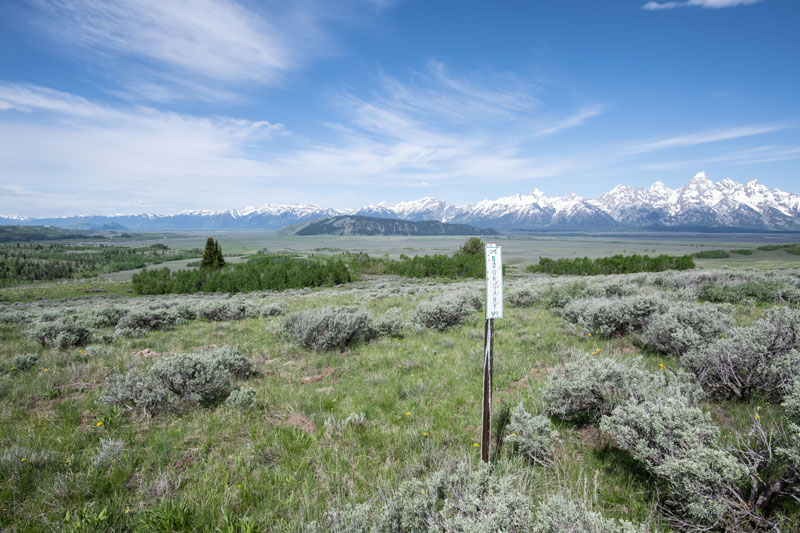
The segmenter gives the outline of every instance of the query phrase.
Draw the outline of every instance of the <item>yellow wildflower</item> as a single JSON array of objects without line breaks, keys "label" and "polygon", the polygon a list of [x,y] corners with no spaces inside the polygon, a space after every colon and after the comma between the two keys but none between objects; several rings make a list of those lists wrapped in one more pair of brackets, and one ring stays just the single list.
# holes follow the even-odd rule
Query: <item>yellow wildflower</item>
[{"label": "yellow wildflower", "polygon": [[103,422],[102,421],[98,421],[96,424],[97,427],[101,427],[103,424]]},{"label": "yellow wildflower", "polygon": [[412,412],[408,411],[404,414],[406,414],[406,416],[410,416],[412,414],[410,413]]},{"label": "yellow wildflower", "polygon": [[479,447],[480,445],[480,444],[476,442],[473,446],[475,447]]}]

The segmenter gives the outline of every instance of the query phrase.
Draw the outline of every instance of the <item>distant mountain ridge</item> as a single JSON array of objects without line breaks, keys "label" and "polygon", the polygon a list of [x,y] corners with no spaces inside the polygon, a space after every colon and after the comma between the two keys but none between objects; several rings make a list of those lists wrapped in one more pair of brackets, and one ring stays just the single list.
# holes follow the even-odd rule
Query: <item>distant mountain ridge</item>
[{"label": "distant mountain ridge", "polygon": [[137,215],[81,216],[33,219],[22,217],[0,217],[0,224],[45,225],[66,228],[114,226],[132,230],[273,230],[310,220],[350,215],[418,221],[431,220],[506,231],[535,230],[563,230],[688,229],[700,231],[729,230],[771,230],[800,231],[800,196],[764,186],[755,180],[742,184],[729,179],[714,183],[701,171],[683,187],[672,189],[657,181],[648,188],[620,185],[597,198],[583,198],[575,194],[559,197],[549,197],[536,188],[529,194],[521,194],[459,206],[430,197],[394,204],[384,202],[354,210],[338,210],[315,205],[272,205],[225,211],[186,211],[173,215]]},{"label": "distant mountain ridge", "polygon": [[473,235],[489,235],[498,234],[494,230],[486,228],[482,229],[463,224],[453,224],[430,220],[424,221],[417,221],[353,215],[344,215],[335,217],[303,223],[291,233],[295,235],[396,235],[404,236]]}]

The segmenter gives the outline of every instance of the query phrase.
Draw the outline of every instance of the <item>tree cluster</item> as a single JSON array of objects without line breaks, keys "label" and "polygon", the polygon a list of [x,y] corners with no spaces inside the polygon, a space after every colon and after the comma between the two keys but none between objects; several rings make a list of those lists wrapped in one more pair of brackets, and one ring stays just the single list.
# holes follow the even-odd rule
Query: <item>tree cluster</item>
[{"label": "tree cluster", "polygon": [[689,255],[679,256],[671,256],[664,254],[654,257],[643,255],[634,254],[629,256],[619,255],[590,259],[588,257],[571,259],[560,259],[540,258],[538,265],[531,265],[526,269],[530,272],[536,272],[560,275],[596,275],[625,274],[643,272],[659,272],[669,270],[686,270],[695,268],[695,263]]},{"label": "tree cluster", "polygon": [[213,269],[218,270],[224,267],[226,264],[219,244],[216,240],[209,236],[205,247],[200,265],[200,269]]},{"label": "tree cluster", "polygon": [[342,260],[302,259],[290,258],[279,256],[261,256],[244,263],[234,265],[229,269],[202,268],[195,270],[179,270],[171,273],[167,268],[155,270],[144,270],[132,277],[133,290],[138,294],[164,294],[177,293],[184,294],[200,292],[226,292],[231,293],[273,290],[294,289],[308,287],[338,285],[352,280],[350,272]]}]

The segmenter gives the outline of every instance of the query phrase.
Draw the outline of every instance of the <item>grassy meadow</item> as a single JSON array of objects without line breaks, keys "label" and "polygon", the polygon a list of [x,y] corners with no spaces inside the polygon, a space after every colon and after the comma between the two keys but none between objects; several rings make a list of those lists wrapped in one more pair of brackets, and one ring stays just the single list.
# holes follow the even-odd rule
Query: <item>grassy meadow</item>
[{"label": "grassy meadow", "polygon": [[[378,510],[402,484],[463,463],[478,468],[484,324],[482,309],[470,306],[452,327],[426,327],[417,310],[431,302],[453,303],[454,295],[481,298],[484,282],[369,276],[342,286],[239,294],[136,296],[131,292],[128,271],[93,278],[0,288],[0,527],[5,531],[304,531],[312,525],[334,529],[329,512],[364,502]],[[495,436],[493,476],[514,475],[532,509],[558,494],[577,502],[581,511],[632,522],[647,531],[688,530],[664,513],[664,489],[647,465],[600,426],[600,417],[579,420],[563,415],[546,390],[558,369],[579,355],[636,362],[647,375],[670,373],[692,382],[685,357],[654,349],[643,324],[612,330],[584,311],[604,299],[623,299],[646,293],[668,302],[650,314],[666,313],[670,306],[697,302],[701,284],[774,283],[782,291],[771,301],[746,296],[710,305],[730,322],[716,337],[760,323],[777,306],[794,311],[800,291],[800,257],[779,250],[759,251],[760,239],[727,235],[663,238],[652,236],[498,237],[510,270],[505,279],[505,295],[517,294],[516,304],[507,299],[504,318],[495,323],[494,412],[521,405],[530,413],[547,415],[555,431],[550,455],[541,464],[527,459],[501,434]],[[132,369],[145,370],[176,354],[197,354],[227,346],[236,348],[253,366],[248,376],[230,376],[230,391],[252,390],[249,402],[179,402],[156,412],[124,402],[110,403],[102,396],[114,378]],[[454,252],[464,238],[300,238],[275,235],[217,234],[227,260],[261,250],[322,254],[361,251],[380,256]],[[684,254],[705,249],[754,249],[722,259],[696,259],[699,268],[690,272],[587,277],[552,277],[523,271],[540,257],[597,257],[619,253]],[[374,320],[394,316],[395,328],[327,351],[308,348],[287,333],[287,320],[298,313],[331,307],[356,309]],[[761,388],[739,397],[716,393],[699,396],[692,404],[707,412],[720,433],[714,445],[722,451],[750,432],[756,419],[786,425],[780,398]],[[73,345],[68,338],[37,342],[33,333],[69,316],[89,334]],[[768,520],[781,531],[797,531],[800,507],[782,495],[769,507]],[[179,313],[180,318],[152,326],[122,326],[126,316]],[[194,249],[205,237],[158,237],[174,249]],[[743,531],[769,530],[749,516],[736,522]],[[14,366],[25,353],[37,356],[27,370]],[[731,529],[730,522],[717,522],[716,530]]]}]

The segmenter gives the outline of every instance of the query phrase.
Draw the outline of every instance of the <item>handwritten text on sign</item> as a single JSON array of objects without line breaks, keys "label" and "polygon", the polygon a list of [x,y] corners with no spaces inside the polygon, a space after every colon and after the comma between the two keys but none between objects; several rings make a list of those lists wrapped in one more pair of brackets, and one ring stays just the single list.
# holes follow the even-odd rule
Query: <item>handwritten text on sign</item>
[{"label": "handwritten text on sign", "polygon": [[501,247],[494,244],[487,244],[485,249],[486,259],[486,273],[487,279],[486,302],[486,319],[502,318],[503,314],[503,306],[502,291],[503,287],[502,270]]}]

